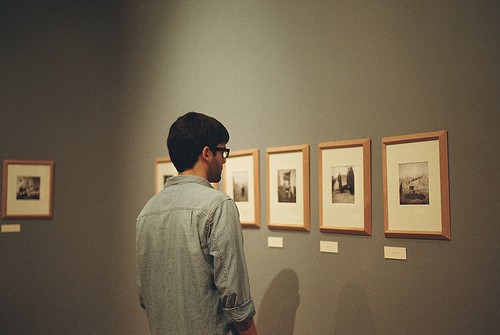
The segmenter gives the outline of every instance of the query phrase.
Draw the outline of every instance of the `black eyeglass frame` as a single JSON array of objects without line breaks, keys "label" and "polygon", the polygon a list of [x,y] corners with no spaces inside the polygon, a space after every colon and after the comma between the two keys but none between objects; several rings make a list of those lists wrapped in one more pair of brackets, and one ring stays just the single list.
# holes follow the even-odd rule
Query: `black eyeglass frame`
[{"label": "black eyeglass frame", "polygon": [[229,158],[230,150],[229,148],[224,148],[214,147],[216,148],[211,148],[212,151],[220,151],[222,154],[222,156],[225,160],[228,156]]}]

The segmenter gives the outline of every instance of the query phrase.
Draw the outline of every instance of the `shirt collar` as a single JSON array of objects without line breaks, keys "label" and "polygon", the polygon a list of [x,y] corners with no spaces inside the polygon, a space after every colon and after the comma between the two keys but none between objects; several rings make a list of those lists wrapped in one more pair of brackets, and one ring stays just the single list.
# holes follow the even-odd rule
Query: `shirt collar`
[{"label": "shirt collar", "polygon": [[177,185],[192,183],[199,184],[208,187],[213,188],[211,184],[205,179],[194,175],[178,175],[167,179],[165,186],[166,187],[170,186]]}]

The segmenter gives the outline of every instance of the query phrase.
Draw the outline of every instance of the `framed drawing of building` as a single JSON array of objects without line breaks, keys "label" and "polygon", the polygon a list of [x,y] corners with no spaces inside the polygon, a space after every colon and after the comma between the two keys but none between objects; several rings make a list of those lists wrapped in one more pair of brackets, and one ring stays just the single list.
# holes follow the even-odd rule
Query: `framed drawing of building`
[{"label": "framed drawing of building", "polygon": [[370,139],[353,140],[329,142],[320,143],[318,159],[319,163],[319,217],[320,231],[325,232],[365,235],[371,235],[371,180]]},{"label": "framed drawing of building", "polygon": [[303,145],[268,148],[266,152],[267,178],[267,224],[270,229],[280,229],[310,231],[310,225],[309,160],[309,146],[305,144]]},{"label": "framed drawing of building", "polygon": [[441,239],[450,239],[449,181],[448,171],[447,134],[446,130],[426,133],[389,137],[382,138],[383,177],[384,199],[384,230],[386,237]]}]

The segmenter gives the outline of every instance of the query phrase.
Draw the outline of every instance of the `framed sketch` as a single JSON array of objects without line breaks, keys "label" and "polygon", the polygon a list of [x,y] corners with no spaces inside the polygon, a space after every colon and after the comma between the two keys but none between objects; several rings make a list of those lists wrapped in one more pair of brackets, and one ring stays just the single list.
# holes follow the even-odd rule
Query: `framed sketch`
[{"label": "framed sketch", "polygon": [[2,218],[52,218],[52,208],[54,176],[54,161],[44,160],[3,160],[2,209]]},{"label": "framed sketch", "polygon": [[446,130],[426,133],[382,138],[384,206],[384,230],[387,237],[442,239],[450,239],[449,181],[448,171],[447,134]]},{"label": "framed sketch", "polygon": [[371,235],[371,178],[370,169],[371,165],[370,152],[370,139],[360,139],[347,141],[325,142],[319,144],[319,215],[320,231],[327,232],[366,235]]},{"label": "framed sketch", "polygon": [[174,165],[168,157],[162,157],[155,160],[155,193],[160,192],[164,187],[167,179],[173,176],[179,175]]},{"label": "framed sketch", "polygon": [[260,227],[260,192],[259,187],[260,183],[259,170],[259,149],[250,149],[232,152],[226,161],[223,171],[223,182],[224,192],[233,198],[237,206],[240,213],[240,219],[242,227]]},{"label": "framed sketch", "polygon": [[310,231],[309,169],[309,145],[298,145],[295,146],[268,148],[266,153],[267,167],[267,221],[269,229],[280,229]]}]

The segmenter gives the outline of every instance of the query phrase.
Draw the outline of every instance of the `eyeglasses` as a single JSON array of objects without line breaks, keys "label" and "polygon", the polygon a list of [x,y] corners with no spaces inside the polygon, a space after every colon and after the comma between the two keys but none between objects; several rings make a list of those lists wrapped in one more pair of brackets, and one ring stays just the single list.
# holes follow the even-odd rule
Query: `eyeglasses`
[{"label": "eyeglasses", "polygon": [[228,157],[230,152],[230,149],[226,148],[221,148],[217,147],[212,149],[214,151],[218,151],[222,152],[222,156],[224,159]]}]

